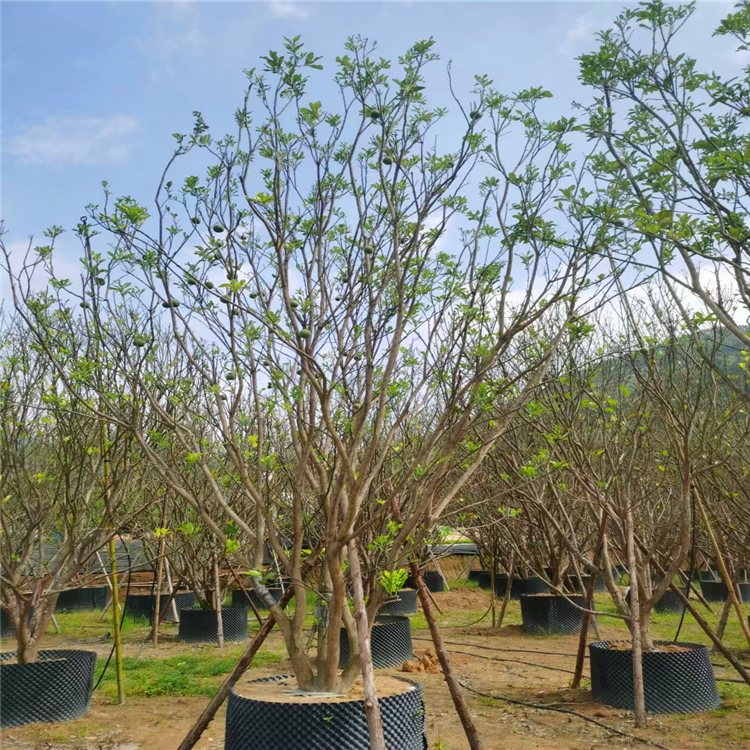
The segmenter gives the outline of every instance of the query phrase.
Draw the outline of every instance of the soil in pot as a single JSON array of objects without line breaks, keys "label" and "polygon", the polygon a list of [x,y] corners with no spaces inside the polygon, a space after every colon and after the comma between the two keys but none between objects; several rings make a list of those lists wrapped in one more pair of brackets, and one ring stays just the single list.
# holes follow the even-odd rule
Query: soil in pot
[{"label": "soil in pot", "polygon": [[574,605],[582,607],[586,604],[584,597],[580,595],[572,595],[567,598],[557,595],[548,593],[525,595],[520,597],[523,626],[524,630],[535,635],[567,635],[580,633],[583,620],[583,612]]},{"label": "soil in pot", "polygon": [[75,611],[84,611],[97,609],[101,609],[105,606],[109,589],[106,585],[99,587],[87,587],[63,591],[59,594],[55,609],[56,612]]},{"label": "soil in pot", "polygon": [[[217,616],[216,611],[205,610],[194,608],[180,609],[180,619],[178,633],[178,641],[192,643],[218,643]],[[222,607],[221,615],[224,641],[237,642],[244,641],[248,635],[248,607],[236,606]]]},{"label": "soil in pot", "polygon": [[[243,683],[235,687],[229,694],[226,719],[225,750],[351,750],[370,747],[361,684],[357,682],[348,696],[322,696],[318,694],[290,695],[298,691],[295,679],[287,676]],[[386,746],[390,750],[424,750],[427,746],[424,724],[424,702],[421,686],[406,679],[379,675],[376,681]]]},{"label": "soil in pot", "polygon": [[[411,634],[410,621],[407,616],[377,616],[371,632],[371,651],[374,668],[382,668],[400,665],[414,658]],[[342,628],[340,632],[340,653],[339,668],[344,668],[350,657],[349,639],[346,630]]]},{"label": "soil in pot", "polygon": [[[236,589],[232,591],[232,606],[241,606],[248,607],[248,596],[258,610],[268,611],[268,607],[256,591],[252,589]],[[280,601],[284,593],[280,587],[268,587],[268,590],[276,601]]]},{"label": "soil in pot", "polygon": [[[643,653],[643,665],[645,705],[647,711],[658,713],[689,713],[717,709],[720,703],[709,652],[705,646],[689,643],[655,642],[656,651]],[[628,641],[601,641],[589,644],[590,663],[593,699],[612,707],[632,710],[634,705],[632,666],[632,644]]]},{"label": "soil in pot", "polygon": [[417,613],[417,590],[406,588],[400,590],[395,598],[386,600],[381,607],[377,616],[388,615],[409,615]]},{"label": "soil in pot", "polygon": [[89,711],[97,653],[89,651],[61,649],[38,651],[38,661],[29,664],[9,663],[15,661],[15,652],[7,652],[0,655],[0,727],[4,728],[38,722],[62,722],[82,717]]}]

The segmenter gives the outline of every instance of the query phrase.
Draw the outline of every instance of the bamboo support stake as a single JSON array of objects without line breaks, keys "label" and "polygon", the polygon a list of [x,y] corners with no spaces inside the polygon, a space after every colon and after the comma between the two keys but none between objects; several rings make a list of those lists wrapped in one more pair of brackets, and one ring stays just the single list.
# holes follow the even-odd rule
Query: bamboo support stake
[{"label": "bamboo support stake", "polygon": [[734,584],[729,574],[722,554],[711,525],[705,508],[697,488],[694,484],[692,490],[695,499],[715,553],[717,562],[721,576],[728,590],[728,594],[734,607],[741,627],[748,643],[750,646],[750,628],[742,610],[742,606],[738,599]]}]

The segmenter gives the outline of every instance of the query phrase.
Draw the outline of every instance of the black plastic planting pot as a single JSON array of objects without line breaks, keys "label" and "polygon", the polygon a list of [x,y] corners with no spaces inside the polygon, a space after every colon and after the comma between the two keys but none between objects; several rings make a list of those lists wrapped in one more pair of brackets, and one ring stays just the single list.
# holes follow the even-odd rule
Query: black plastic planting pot
[{"label": "black plastic planting pot", "polygon": [[[677,593],[668,589],[654,607],[655,611],[661,613],[681,613],[683,609],[683,605],[682,601]],[[626,599],[626,603],[630,606],[630,593],[629,590]]]},{"label": "black plastic planting pot", "polygon": [[37,722],[62,722],[82,717],[86,714],[90,706],[96,660],[96,652],[77,650],[43,650],[38,652],[38,661],[27,664],[2,664],[15,656],[15,652],[0,653],[0,727],[5,728]]},{"label": "black plastic planting pot", "polygon": [[388,615],[409,615],[417,613],[417,591],[414,589],[400,589],[396,598],[386,601],[381,607],[378,613],[379,616]]},{"label": "black plastic planting pot", "polygon": [[[0,638],[8,638],[15,637],[16,632],[13,626],[9,615],[5,608],[0,608]],[[34,609],[32,608],[28,615],[28,621],[30,625],[34,615]]]},{"label": "black plastic planting pot", "polygon": [[[232,591],[232,606],[238,606],[249,607],[248,596],[258,610],[268,610],[268,608],[256,591],[248,588],[244,591],[240,589],[236,589]],[[269,587],[268,590],[276,601],[280,601],[284,593],[280,587]]]},{"label": "black plastic planting pot", "polygon": [[[363,700],[294,703],[264,701],[242,697],[232,689],[228,696],[224,750],[336,750],[367,750],[370,746]],[[404,682],[404,693],[378,699],[387,750],[427,750],[424,722],[425,711],[422,688],[413,682],[398,677]],[[273,677],[255,682],[269,682],[289,678],[285,677]]]},{"label": "black plastic planting pot", "polygon": [[[700,644],[680,643],[680,647],[688,650],[643,652],[643,674],[646,711],[658,713],[690,713],[716,709],[720,703],[708,649]],[[634,706],[632,663],[632,651],[612,649],[608,647],[619,642],[601,641],[589,644],[592,693],[593,699],[612,707],[632,710]],[[656,642],[656,645],[676,645],[666,642]],[[625,641],[619,643],[630,644]]]},{"label": "black plastic planting pot", "polygon": [[[726,601],[729,595],[727,585],[722,581],[707,581],[703,580],[700,584],[703,597],[709,602],[717,602]],[[747,603],[750,602],[750,583],[741,583],[739,585],[740,594],[743,602]]]},{"label": "black plastic planting pot", "polygon": [[[155,595],[147,594],[129,594],[126,598],[125,610],[126,614],[138,618],[148,619],[149,621],[153,618],[155,607]],[[193,592],[185,592],[175,594],[174,601],[178,611],[194,606],[195,601],[195,596]],[[169,594],[162,594],[160,601],[160,616],[166,607],[166,612],[161,622],[175,622],[172,605],[166,606],[169,599]]]},{"label": "black plastic planting pot", "polygon": [[[549,587],[540,577],[530,577],[528,578],[514,578],[512,582],[511,591],[511,599],[519,599],[526,594],[549,593]],[[504,596],[506,591],[508,578],[507,574],[497,574],[495,588],[497,596]]]},{"label": "black plastic planting pot", "polygon": [[[376,669],[399,665],[414,658],[409,618],[405,616],[378,616],[371,632],[371,649],[373,665]],[[340,632],[340,654],[339,667],[343,669],[350,657],[349,641],[346,630],[342,628]]]},{"label": "black plastic planting pot", "polygon": [[103,586],[101,587],[90,587],[75,589],[64,591],[59,594],[55,609],[56,612],[73,611],[82,611],[100,609],[104,607],[107,601],[108,587]]},{"label": "black plastic planting pot", "polygon": [[[591,576],[587,574],[581,575],[580,579],[575,574],[570,574],[565,579],[565,585],[568,590],[584,593],[590,584]],[[606,585],[604,581],[600,576],[595,579],[594,592],[606,592]],[[581,589],[580,580],[583,583],[583,590]]]},{"label": "black plastic planting pot", "polygon": [[[429,591],[436,593],[445,591],[445,579],[439,571],[422,571],[422,576]],[[411,576],[407,579],[406,586],[410,588],[416,588],[416,583]]]},{"label": "black plastic planting pot", "polygon": [[[180,609],[180,619],[178,633],[179,642],[198,643],[218,643],[217,616],[216,612],[192,608]],[[247,607],[238,606],[222,607],[221,615],[222,619],[223,637],[225,641],[243,641],[247,638],[248,628],[248,611]]]},{"label": "black plastic planting pot", "polygon": [[522,595],[520,599],[523,627],[527,632],[537,635],[559,635],[576,634],[580,632],[583,620],[583,612],[574,605],[583,607],[585,603],[584,597],[579,595],[572,595],[568,597],[569,601],[564,597],[551,594],[545,595]]},{"label": "black plastic planting pot", "polygon": [[480,588],[490,590],[490,571],[483,570],[473,571],[475,570],[469,572],[468,580],[477,582]]}]

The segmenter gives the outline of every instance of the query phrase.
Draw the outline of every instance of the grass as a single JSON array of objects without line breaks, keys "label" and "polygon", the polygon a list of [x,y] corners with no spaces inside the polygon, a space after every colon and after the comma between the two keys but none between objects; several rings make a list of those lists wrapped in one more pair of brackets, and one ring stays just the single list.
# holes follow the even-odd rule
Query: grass
[{"label": "grass", "polygon": [[[147,658],[123,657],[124,684],[126,695],[141,697],[166,696],[212,696],[225,676],[235,665],[242,651],[241,647],[217,655],[216,650],[208,650],[202,653],[161,658]],[[101,688],[110,700],[116,698],[116,678],[113,660],[102,679]],[[253,661],[253,668],[281,662],[284,657],[279,654],[261,651],[257,653]],[[107,659],[97,659],[95,682],[99,679]]]}]

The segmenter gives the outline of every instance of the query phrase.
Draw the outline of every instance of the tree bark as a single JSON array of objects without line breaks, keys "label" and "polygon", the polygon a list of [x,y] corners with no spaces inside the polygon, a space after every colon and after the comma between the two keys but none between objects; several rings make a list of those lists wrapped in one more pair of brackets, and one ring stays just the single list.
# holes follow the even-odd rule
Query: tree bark
[{"label": "tree bark", "polygon": [[[503,623],[508,603],[511,596],[512,584],[514,579],[515,567],[515,550],[512,550],[506,588],[500,613],[497,624],[497,628],[501,628]],[[493,603],[494,601],[494,583],[493,585]]]},{"label": "tree bark", "polygon": [[221,582],[219,571],[218,557],[214,552],[213,557],[214,596],[214,601],[217,623],[217,634],[218,648],[224,648],[224,643],[222,609]]},{"label": "tree bark", "polygon": [[350,569],[354,603],[355,607],[355,617],[359,647],[359,661],[363,679],[365,713],[367,721],[371,750],[386,750],[385,741],[372,661],[370,635],[370,629],[367,615],[362,582],[362,576],[356,539],[352,539],[348,545]]},{"label": "tree bark", "polygon": [[634,704],[635,723],[636,727],[641,728],[646,727],[645,698],[643,676],[643,670],[639,595],[637,571],[632,507],[628,506],[626,513],[628,563],[630,575],[630,621],[632,645]]}]

